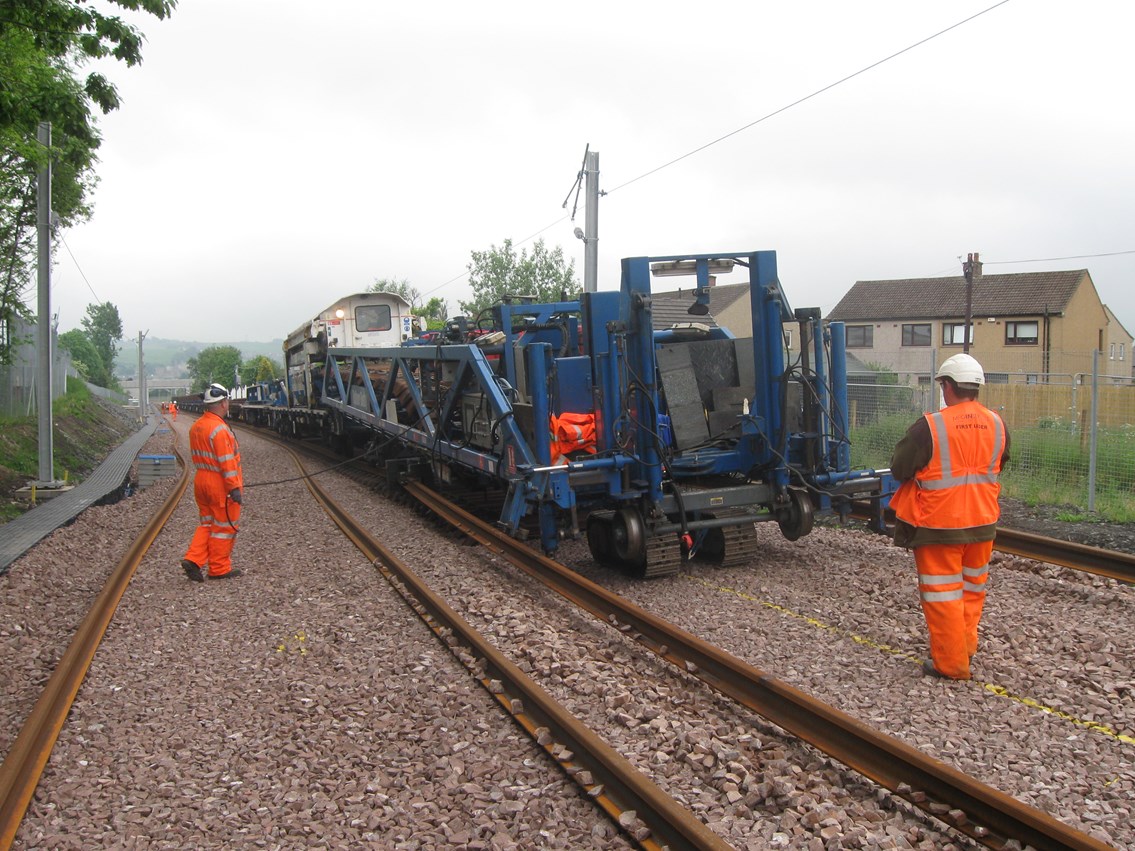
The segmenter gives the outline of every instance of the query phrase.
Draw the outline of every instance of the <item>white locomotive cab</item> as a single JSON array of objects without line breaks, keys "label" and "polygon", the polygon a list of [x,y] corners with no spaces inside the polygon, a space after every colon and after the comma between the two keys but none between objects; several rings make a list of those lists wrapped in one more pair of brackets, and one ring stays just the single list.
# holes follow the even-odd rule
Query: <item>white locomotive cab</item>
[{"label": "white locomotive cab", "polygon": [[307,332],[308,341],[314,342],[318,348],[359,348],[397,346],[413,335],[417,317],[412,316],[410,303],[397,294],[384,292],[355,294],[340,299],[317,315],[312,321]]}]

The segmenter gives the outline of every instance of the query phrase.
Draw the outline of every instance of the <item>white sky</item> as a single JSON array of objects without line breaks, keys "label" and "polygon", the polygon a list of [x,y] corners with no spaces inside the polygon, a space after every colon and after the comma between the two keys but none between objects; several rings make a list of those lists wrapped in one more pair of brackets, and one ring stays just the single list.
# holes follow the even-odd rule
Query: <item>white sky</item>
[{"label": "white sky", "polygon": [[[407,279],[424,294],[447,298],[452,316],[470,294],[465,276],[471,252],[540,234],[549,247],[560,245],[583,279],[583,245],[571,232],[583,223],[583,198],[574,223],[562,207],[589,143],[600,157],[599,289],[617,289],[620,257],[728,250],[776,249],[781,280],[792,307],[832,308],[856,280],[960,274],[960,256],[979,251],[989,273],[1088,268],[1104,303],[1135,333],[1135,51],[1131,46],[1135,6],[1123,0],[1015,0],[646,178],[624,184],[988,8],[998,0],[837,0],[571,3],[338,0],[182,0],[170,20],[133,16],[147,36],[142,66],[107,66],[124,102],[120,111],[100,119],[103,141],[93,221],[64,233],[53,278],[53,304],[63,331],[77,326],[95,296],[119,306],[127,342],[143,330],[155,337],[212,342],[282,338],[324,306],[381,278]],[[1120,252],[1117,256],[1033,262],[1007,262]]]}]

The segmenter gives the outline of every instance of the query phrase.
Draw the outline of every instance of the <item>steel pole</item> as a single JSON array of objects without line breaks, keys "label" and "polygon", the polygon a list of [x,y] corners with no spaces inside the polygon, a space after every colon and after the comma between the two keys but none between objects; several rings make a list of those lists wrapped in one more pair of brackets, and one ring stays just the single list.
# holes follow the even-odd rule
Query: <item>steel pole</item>
[{"label": "steel pole", "polygon": [[51,305],[50,295],[51,225],[51,191],[52,179],[51,124],[43,121],[38,125],[37,140],[42,149],[44,161],[37,178],[38,294],[38,309],[36,334],[37,348],[38,477],[38,485],[42,487],[56,486],[53,467],[53,415]]},{"label": "steel pole", "polygon": [[143,334],[140,330],[138,334],[137,375],[137,387],[139,407],[139,418],[144,423],[146,418],[144,401],[145,393],[143,374],[144,365],[143,352]]},{"label": "steel pole", "polygon": [[585,158],[586,192],[585,225],[585,237],[584,292],[597,292],[598,230],[599,168],[599,152],[588,151]]}]

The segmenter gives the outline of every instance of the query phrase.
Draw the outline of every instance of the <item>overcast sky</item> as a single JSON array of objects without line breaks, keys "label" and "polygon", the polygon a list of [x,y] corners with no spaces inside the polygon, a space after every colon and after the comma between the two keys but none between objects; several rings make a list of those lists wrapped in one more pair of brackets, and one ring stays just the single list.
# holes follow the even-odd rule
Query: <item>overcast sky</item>
[{"label": "overcast sky", "polygon": [[[1102,300],[1135,333],[1135,51],[1131,47],[1135,5],[1121,0],[1010,0],[984,13],[998,0],[839,0],[569,3],[342,0],[182,0],[170,20],[134,17],[147,36],[142,66],[108,66],[124,105],[100,121],[103,137],[92,221],[64,233],[53,275],[53,306],[63,331],[75,327],[95,298],[118,305],[127,342],[143,330],[155,337],[211,342],[281,338],[342,295],[363,290],[377,278],[405,279],[426,295],[446,298],[452,316],[470,293],[465,275],[471,253],[538,235],[583,269],[582,204],[574,223],[562,207],[589,144],[600,156],[599,289],[617,289],[620,257],[761,249],[777,250],[780,278],[792,307],[832,308],[856,280],[961,274],[959,257],[979,251],[987,273],[1088,268]],[[784,108],[911,46],[906,52],[781,112]],[[730,133],[729,137],[643,178],[647,173]],[[976,14],[972,20],[918,46],[913,45]]]}]

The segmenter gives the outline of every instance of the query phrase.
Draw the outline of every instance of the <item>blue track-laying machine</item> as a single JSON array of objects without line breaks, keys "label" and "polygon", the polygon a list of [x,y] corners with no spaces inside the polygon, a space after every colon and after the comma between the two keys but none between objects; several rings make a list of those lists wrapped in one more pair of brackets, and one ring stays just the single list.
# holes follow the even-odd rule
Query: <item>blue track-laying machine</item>
[{"label": "blue track-laying machine", "polygon": [[[394,481],[412,478],[464,487],[499,488],[504,500],[498,525],[520,535],[537,528],[543,549],[550,554],[564,537],[585,534],[595,559],[650,578],[675,572],[684,558],[700,557],[728,564],[744,563],[757,552],[756,521],[774,521],[789,540],[809,533],[816,513],[848,514],[852,501],[871,501],[879,518],[886,498],[880,474],[850,468],[844,328],[839,322],[823,326],[818,309],[791,310],[779,283],[775,251],[624,258],[620,291],[583,293],[578,301],[539,304],[516,298],[492,308],[491,326],[455,321],[434,339],[383,348],[326,348],[322,362],[321,405],[362,431]],[[753,336],[741,339],[710,322],[698,322],[708,311],[711,275],[730,269],[748,272]],[[660,274],[692,274],[698,285],[690,291],[689,322],[655,331],[650,280]],[[796,327],[796,350],[785,344]]]}]

